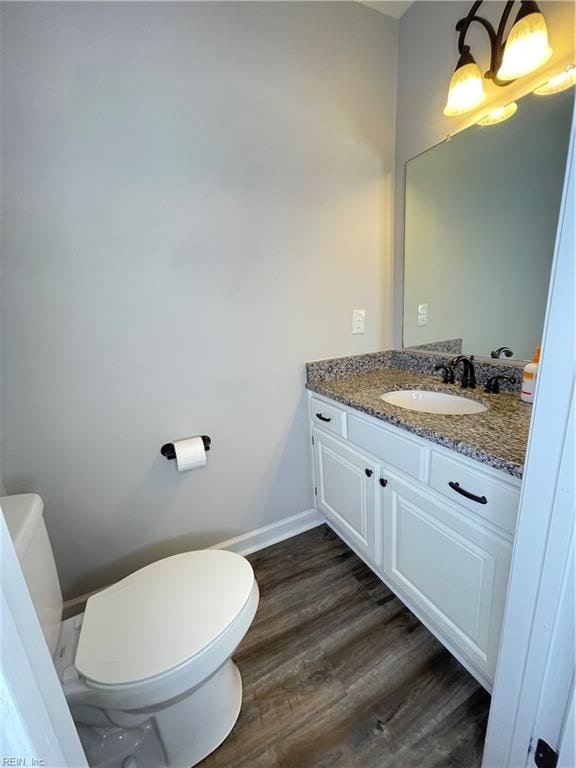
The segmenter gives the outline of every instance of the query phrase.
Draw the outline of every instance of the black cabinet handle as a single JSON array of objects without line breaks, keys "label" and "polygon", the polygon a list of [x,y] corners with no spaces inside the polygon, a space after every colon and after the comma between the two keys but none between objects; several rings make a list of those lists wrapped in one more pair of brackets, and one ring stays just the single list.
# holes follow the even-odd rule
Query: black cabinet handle
[{"label": "black cabinet handle", "polygon": [[488,499],[484,496],[478,496],[460,487],[459,483],[451,481],[449,481],[449,485],[453,490],[469,499],[481,504],[486,504]]},{"label": "black cabinet handle", "polygon": [[366,470],[365,468],[365,473],[367,477],[371,477],[373,474],[373,470],[367,468]]},{"label": "black cabinet handle", "polygon": [[388,483],[387,479],[381,478],[380,477],[379,482],[382,487],[386,487]]},{"label": "black cabinet handle", "polygon": [[321,413],[316,413],[316,417],[322,421],[325,422],[330,422],[332,418],[323,416]]}]

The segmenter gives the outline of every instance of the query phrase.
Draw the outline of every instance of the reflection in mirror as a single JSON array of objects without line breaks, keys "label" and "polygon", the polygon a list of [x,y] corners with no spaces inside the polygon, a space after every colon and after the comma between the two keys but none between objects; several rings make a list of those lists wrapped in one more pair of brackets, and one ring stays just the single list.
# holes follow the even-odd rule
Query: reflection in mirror
[{"label": "reflection in mirror", "polygon": [[404,346],[457,353],[463,351],[485,357],[505,346],[514,353],[499,351],[503,359],[530,359],[542,335],[547,293],[562,191],[574,95],[572,90],[545,98],[531,94],[520,101],[517,113],[505,122],[488,127],[474,126],[406,163],[404,310]]}]

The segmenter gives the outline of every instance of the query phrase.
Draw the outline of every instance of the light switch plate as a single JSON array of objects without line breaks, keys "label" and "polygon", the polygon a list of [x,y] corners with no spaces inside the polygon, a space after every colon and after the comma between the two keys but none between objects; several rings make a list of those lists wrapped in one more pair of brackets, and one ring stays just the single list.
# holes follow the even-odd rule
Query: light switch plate
[{"label": "light switch plate", "polygon": [[417,326],[424,326],[428,324],[428,303],[418,305],[417,318]]},{"label": "light switch plate", "polygon": [[365,331],[365,310],[361,309],[354,309],[352,313],[352,335],[363,334]]}]

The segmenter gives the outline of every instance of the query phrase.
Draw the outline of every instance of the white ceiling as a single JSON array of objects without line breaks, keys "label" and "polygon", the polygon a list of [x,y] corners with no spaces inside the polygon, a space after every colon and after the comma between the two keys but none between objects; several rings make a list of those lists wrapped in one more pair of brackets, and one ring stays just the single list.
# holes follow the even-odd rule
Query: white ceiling
[{"label": "white ceiling", "polygon": [[413,0],[408,1],[380,0],[381,1],[369,2],[360,2],[364,5],[385,14],[393,17],[399,19],[409,7],[412,4]]}]

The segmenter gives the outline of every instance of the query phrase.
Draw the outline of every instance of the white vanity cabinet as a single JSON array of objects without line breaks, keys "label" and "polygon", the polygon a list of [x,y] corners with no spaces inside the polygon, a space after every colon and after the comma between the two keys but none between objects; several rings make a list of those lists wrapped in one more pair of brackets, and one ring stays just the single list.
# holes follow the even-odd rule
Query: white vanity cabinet
[{"label": "white vanity cabinet", "polygon": [[489,691],[493,683],[506,595],[520,487],[518,479],[315,394],[310,396],[316,503],[332,527]]},{"label": "white vanity cabinet", "polygon": [[318,507],[358,554],[367,558],[372,564],[376,562],[376,551],[375,516],[376,504],[375,481],[379,469],[371,459],[342,442],[320,431],[316,431],[314,435],[315,489]]},{"label": "white vanity cabinet", "polygon": [[417,614],[426,619],[491,682],[494,676],[512,547],[510,542],[465,511],[437,499],[424,489],[391,474],[386,489],[381,495],[381,509],[383,548],[382,571],[386,581],[401,599],[406,598]]}]

